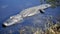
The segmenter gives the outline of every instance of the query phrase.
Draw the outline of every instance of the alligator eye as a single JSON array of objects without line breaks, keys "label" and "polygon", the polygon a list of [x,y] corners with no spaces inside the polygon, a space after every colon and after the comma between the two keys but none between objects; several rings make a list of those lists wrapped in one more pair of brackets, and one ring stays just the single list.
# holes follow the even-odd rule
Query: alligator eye
[{"label": "alligator eye", "polygon": [[48,7],[48,5],[45,5],[45,7]]}]

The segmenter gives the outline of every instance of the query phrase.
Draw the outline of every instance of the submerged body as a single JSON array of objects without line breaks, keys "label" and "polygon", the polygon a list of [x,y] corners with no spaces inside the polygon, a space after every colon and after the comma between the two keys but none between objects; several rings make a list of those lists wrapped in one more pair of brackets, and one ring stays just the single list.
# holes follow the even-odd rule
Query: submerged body
[{"label": "submerged body", "polygon": [[42,4],[42,5],[29,8],[26,9],[21,11],[19,14],[12,16],[2,24],[5,26],[8,26],[18,23],[22,20],[23,20],[23,18],[30,16],[32,16],[40,13],[44,13],[44,9],[45,9],[51,6],[50,4]]}]

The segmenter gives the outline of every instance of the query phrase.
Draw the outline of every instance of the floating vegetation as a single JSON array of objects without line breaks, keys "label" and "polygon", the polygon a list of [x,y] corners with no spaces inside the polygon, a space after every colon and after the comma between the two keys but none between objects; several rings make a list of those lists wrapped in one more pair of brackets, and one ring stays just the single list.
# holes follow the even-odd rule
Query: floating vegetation
[{"label": "floating vegetation", "polygon": [[35,28],[30,26],[26,26],[20,30],[20,34],[40,34],[45,33],[39,28]]},{"label": "floating vegetation", "polygon": [[[20,34],[60,34],[60,23],[57,21],[55,21],[56,23],[54,25],[54,20],[53,21],[54,17],[52,16],[47,17],[49,16],[43,16],[42,20],[41,17],[35,18],[33,22],[33,26],[25,26],[20,29]],[[43,23],[42,21],[43,19]],[[36,21],[35,22],[35,20],[36,20]]]},{"label": "floating vegetation", "polygon": [[46,34],[60,34],[60,25],[58,24],[56,24],[47,29]]},{"label": "floating vegetation", "polygon": [[50,27],[44,31],[43,30],[39,28],[35,28],[30,26],[26,26],[24,27],[20,30],[20,34],[60,34],[60,24],[56,24]]},{"label": "floating vegetation", "polygon": [[[22,24],[24,23],[17,25],[17,28],[16,26],[11,28],[5,29],[7,30],[3,32],[6,34],[6,33],[9,34],[18,34],[16,33],[21,34],[60,34],[60,22],[56,20],[55,19],[52,15],[39,15],[29,18],[28,17],[26,21],[28,22],[26,23]],[[0,33],[2,34],[2,32]]]}]

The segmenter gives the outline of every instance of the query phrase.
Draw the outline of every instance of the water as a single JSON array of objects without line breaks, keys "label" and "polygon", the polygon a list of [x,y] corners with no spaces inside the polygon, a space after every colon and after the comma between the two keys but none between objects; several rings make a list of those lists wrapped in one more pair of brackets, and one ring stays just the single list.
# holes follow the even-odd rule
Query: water
[{"label": "water", "polygon": [[[60,19],[59,17],[60,17],[60,7],[56,7],[56,8],[49,8],[44,11],[47,11],[43,14],[39,14],[38,17],[36,17],[37,15],[36,16],[33,16],[25,19],[25,21],[20,24],[20,23],[19,24],[16,24],[8,27],[10,27],[4,28],[2,27],[2,23],[7,20],[10,16],[15,15],[21,12],[19,12],[27,8],[35,6],[40,5],[41,3],[40,0],[0,0],[0,34],[10,34],[10,33],[15,34],[16,33],[16,34],[19,34],[20,33],[19,30],[21,30],[23,28],[23,29],[26,28],[25,26],[32,27],[35,28],[37,25],[36,23],[34,23],[35,20],[38,19],[39,16],[41,18],[45,17],[46,15],[52,15],[54,18],[53,20],[55,20],[55,21],[57,20],[60,21],[59,19]],[[34,20],[34,18],[37,18]],[[33,25],[36,24],[36,26]],[[41,17],[40,15],[42,15]],[[58,18],[56,19],[56,18]],[[33,18],[33,19],[32,18]],[[43,22],[43,21],[42,21]],[[39,22],[38,22],[39,23]],[[40,24],[39,25],[40,25]]]}]

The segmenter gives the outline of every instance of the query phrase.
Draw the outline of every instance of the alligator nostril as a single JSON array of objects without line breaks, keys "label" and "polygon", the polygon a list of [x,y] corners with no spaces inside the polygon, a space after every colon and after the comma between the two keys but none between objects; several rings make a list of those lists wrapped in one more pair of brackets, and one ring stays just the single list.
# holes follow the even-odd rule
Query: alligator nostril
[{"label": "alligator nostril", "polygon": [[3,23],[2,26],[2,27],[6,27]]}]

